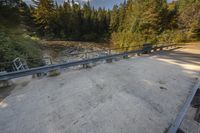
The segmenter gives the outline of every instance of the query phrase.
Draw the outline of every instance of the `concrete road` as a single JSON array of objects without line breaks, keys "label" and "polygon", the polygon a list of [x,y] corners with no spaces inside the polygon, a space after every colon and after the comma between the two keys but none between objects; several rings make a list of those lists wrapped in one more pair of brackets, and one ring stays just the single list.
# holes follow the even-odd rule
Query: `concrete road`
[{"label": "concrete road", "polygon": [[102,64],[89,69],[75,70],[69,70],[56,77],[45,77],[41,79],[32,79],[28,77],[14,80],[15,88],[10,91],[0,104],[0,132],[3,133],[160,133],[165,132],[176,117],[177,114],[190,92],[193,85],[200,72],[200,46],[197,44],[189,47],[174,50],[159,52],[155,54],[131,58],[108,64]]}]

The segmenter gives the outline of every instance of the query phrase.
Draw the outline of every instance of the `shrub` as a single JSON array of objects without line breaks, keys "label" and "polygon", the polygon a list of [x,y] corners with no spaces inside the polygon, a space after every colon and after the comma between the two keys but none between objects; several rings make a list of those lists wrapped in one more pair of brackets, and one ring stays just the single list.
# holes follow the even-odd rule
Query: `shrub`
[{"label": "shrub", "polygon": [[[3,62],[9,62],[13,60],[18,57],[23,58],[28,60],[27,62],[30,68],[31,67],[37,66],[42,64],[42,53],[39,48],[37,41],[31,39],[31,37],[26,34],[20,27],[15,28],[11,27],[3,26],[5,25],[0,25],[0,63],[1,61],[0,68],[2,70],[9,70],[11,66],[10,66],[11,64],[10,63],[6,64]],[[35,60],[36,58],[37,60],[37,61]]]},{"label": "shrub", "polygon": [[51,72],[50,70],[48,76],[50,77],[54,77],[60,75],[61,74],[59,70],[52,70]]}]

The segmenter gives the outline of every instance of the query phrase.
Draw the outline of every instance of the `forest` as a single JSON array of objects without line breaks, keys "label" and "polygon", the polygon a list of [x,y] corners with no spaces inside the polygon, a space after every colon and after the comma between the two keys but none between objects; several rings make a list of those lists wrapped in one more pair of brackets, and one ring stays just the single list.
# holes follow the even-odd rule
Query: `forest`
[{"label": "forest", "polygon": [[180,42],[195,41],[200,39],[200,0],[177,0],[169,4],[166,0],[129,0],[125,1],[119,5],[114,5],[112,9],[99,8],[97,9],[91,6],[89,2],[81,4],[73,0],[66,1],[62,4],[58,4],[52,0],[32,0],[33,4],[29,5],[20,0],[0,0],[0,62],[10,61],[17,57],[23,57],[29,59],[40,58],[42,57],[42,53],[38,47],[38,39],[55,40],[80,41],[92,41],[97,42],[102,41],[117,47],[130,46],[146,43],[150,43],[154,44],[159,43],[175,43]]}]

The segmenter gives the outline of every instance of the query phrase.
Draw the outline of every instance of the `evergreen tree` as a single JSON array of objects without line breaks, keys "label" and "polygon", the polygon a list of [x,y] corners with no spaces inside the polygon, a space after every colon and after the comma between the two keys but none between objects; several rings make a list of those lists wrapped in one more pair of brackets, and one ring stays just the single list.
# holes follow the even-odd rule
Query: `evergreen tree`
[{"label": "evergreen tree", "polygon": [[5,0],[0,2],[0,53],[0,62],[3,64],[0,64],[0,70],[6,71],[10,71],[11,69],[11,63],[6,64],[2,62],[10,62],[16,58],[18,57],[23,58],[29,59],[33,59],[38,58],[37,62],[31,62],[27,61],[27,62],[30,68],[34,65],[38,65],[39,64],[41,60],[40,60],[42,55],[40,50],[36,47],[37,42],[34,41],[28,36],[26,30],[25,32],[25,27],[21,26],[23,24],[24,26],[24,21],[28,21],[28,19],[26,19],[20,16],[21,11],[22,12],[24,13],[24,11],[22,11],[21,5],[22,3],[25,7],[24,3],[17,0]]},{"label": "evergreen tree", "polygon": [[[34,24],[37,27],[32,29],[37,29],[37,32],[40,37],[48,37],[60,39],[71,40],[96,40],[99,38],[108,38],[111,33],[111,39],[115,44],[117,41],[119,46],[131,45],[135,45],[139,43],[143,43],[148,42],[156,43],[156,42],[164,39],[171,38],[177,33],[181,32],[186,29],[188,38],[191,38],[199,36],[199,0],[180,0],[177,2],[167,3],[167,0],[128,0],[118,6],[114,5],[112,10],[110,11],[103,8],[95,9],[91,6],[89,1],[81,5],[73,0],[69,0],[60,5],[54,5],[53,0],[33,0],[34,5],[33,9],[23,4],[23,11],[22,15],[27,29],[31,29]],[[180,37],[180,39],[173,39],[176,40],[181,40],[185,37]],[[32,24],[33,17],[35,22],[36,23]],[[30,14],[34,14],[31,16]]]},{"label": "evergreen tree", "polygon": [[200,38],[200,0],[181,0],[178,2],[179,6],[179,28],[183,30],[187,33],[187,38],[190,39],[196,39]]},{"label": "evergreen tree", "polygon": [[28,6],[25,2],[21,2],[19,7],[19,11],[21,20],[21,25],[22,23],[25,27],[27,31],[28,29],[29,33],[34,33],[35,31],[35,27],[36,29],[35,25],[33,15],[32,17],[33,8],[32,6]]},{"label": "evergreen tree", "polygon": [[0,23],[2,23],[6,25],[6,24],[16,26],[14,25],[18,25],[20,22],[19,12],[19,8],[20,0],[3,0],[5,1],[0,1],[0,21],[1,19]]},{"label": "evergreen tree", "polygon": [[139,30],[142,34],[144,37],[144,41],[147,42],[155,42],[157,38],[156,38],[159,33],[161,32],[162,28],[162,24],[163,10],[163,5],[166,3],[163,3],[163,0],[151,0],[144,2],[143,11],[143,13],[141,15],[141,17],[139,25]]},{"label": "evergreen tree", "polygon": [[[117,11],[115,6],[112,12],[113,12],[113,19],[111,15],[111,29],[113,29],[113,25],[117,25],[118,28],[115,29],[114,32],[111,37],[114,44],[120,46],[125,46],[136,45],[146,43],[148,42],[155,43],[160,40],[161,34],[166,30],[177,27],[176,21],[177,13],[177,12],[174,7],[174,10],[170,10],[168,9],[168,5],[166,0],[128,0],[126,4],[121,4],[118,10]],[[117,18],[118,22],[115,24],[114,17]]]},{"label": "evergreen tree", "polygon": [[35,11],[34,9],[33,15],[35,19],[35,21],[38,26],[38,31],[41,36],[46,36],[50,34],[51,32],[51,28],[50,26],[52,22],[52,17],[55,13],[54,3],[53,0],[33,0],[34,5],[35,7]]},{"label": "evergreen tree", "polygon": [[100,8],[99,9],[95,9],[91,7],[89,1],[86,3],[84,3],[82,7],[81,7],[79,3],[70,0],[66,1],[61,5],[52,5],[53,1],[49,0],[40,0],[34,1],[35,4],[33,16],[38,30],[39,36],[43,37],[51,35],[52,38],[64,39],[69,40],[95,40],[98,38],[103,38],[107,36],[108,36],[109,29],[110,17],[109,12],[104,9]]},{"label": "evergreen tree", "polygon": [[119,25],[119,20],[120,22],[119,18],[120,20],[119,15],[119,10],[117,5],[114,5],[111,13],[110,26],[110,28],[111,32],[115,32],[118,31]]}]

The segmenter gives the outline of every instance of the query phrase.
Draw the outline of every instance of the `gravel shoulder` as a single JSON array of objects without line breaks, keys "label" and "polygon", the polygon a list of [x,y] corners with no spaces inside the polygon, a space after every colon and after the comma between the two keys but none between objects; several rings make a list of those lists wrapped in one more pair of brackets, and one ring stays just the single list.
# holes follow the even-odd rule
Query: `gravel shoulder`
[{"label": "gravel shoulder", "polygon": [[200,42],[183,48],[167,51],[159,52],[154,54],[131,58],[107,64],[101,64],[89,69],[75,70],[67,70],[57,77],[45,77],[41,79],[31,79],[31,77],[27,77],[14,80],[15,87],[11,92],[4,100],[0,102],[0,131],[4,133],[33,133],[37,132],[48,133],[120,133],[146,133],[156,133],[165,132],[176,117],[177,114],[190,92],[196,80],[199,76],[200,68]]}]

